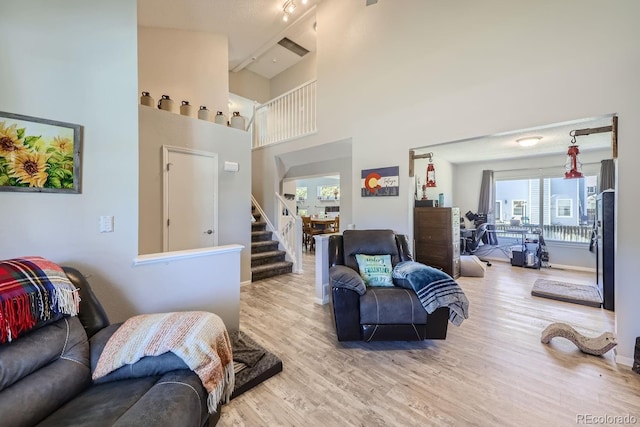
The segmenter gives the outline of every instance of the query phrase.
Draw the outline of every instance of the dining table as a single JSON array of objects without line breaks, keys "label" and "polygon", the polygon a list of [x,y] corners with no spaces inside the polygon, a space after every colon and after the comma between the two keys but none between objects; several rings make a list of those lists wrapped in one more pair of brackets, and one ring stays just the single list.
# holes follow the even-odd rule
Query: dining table
[{"label": "dining table", "polygon": [[317,218],[311,217],[311,220],[310,220],[312,228],[320,231],[320,234],[324,234],[329,228],[333,233],[333,226],[335,223],[335,218]]}]

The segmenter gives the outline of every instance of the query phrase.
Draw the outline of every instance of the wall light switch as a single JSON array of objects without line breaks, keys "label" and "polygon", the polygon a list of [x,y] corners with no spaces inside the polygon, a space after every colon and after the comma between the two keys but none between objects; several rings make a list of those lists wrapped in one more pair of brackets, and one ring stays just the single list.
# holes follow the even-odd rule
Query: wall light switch
[{"label": "wall light switch", "polygon": [[114,226],[114,217],[112,216],[100,216],[99,226],[100,232],[101,233],[106,233],[113,232]]},{"label": "wall light switch", "polygon": [[234,172],[238,172],[239,168],[239,164],[236,162],[225,161],[224,164],[224,171]]}]

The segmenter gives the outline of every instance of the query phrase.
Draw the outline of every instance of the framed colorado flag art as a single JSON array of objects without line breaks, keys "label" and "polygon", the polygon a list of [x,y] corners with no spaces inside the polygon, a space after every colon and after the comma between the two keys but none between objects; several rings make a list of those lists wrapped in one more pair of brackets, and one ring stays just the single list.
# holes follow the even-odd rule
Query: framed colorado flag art
[{"label": "framed colorado flag art", "polygon": [[399,196],[399,166],[393,166],[374,169],[361,170],[361,197],[367,197],[394,196]]}]

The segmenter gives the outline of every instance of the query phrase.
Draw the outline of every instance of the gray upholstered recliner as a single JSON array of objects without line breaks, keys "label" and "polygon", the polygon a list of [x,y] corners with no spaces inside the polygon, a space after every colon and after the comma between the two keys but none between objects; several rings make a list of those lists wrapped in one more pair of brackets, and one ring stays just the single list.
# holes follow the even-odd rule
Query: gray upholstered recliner
[{"label": "gray upholstered recliner", "polygon": [[92,382],[91,375],[98,358],[110,336],[117,330],[119,324],[110,325],[104,310],[83,275],[76,269],[65,267],[64,272],[79,291],[81,300],[78,316],[64,317],[60,314],[36,325],[35,329],[8,343],[0,344],[0,427],[39,426],[192,426],[215,425],[220,416],[220,410],[209,416],[207,409],[207,393],[198,376],[177,357],[171,353],[153,357],[145,357],[135,364],[122,367],[100,381]]},{"label": "gray upholstered recliner", "polygon": [[341,235],[332,235],[329,239],[329,273],[331,292],[331,303],[338,340],[342,341],[365,340],[403,340],[446,339],[449,316],[449,307],[440,307],[430,314],[426,312],[414,291],[401,287],[367,287],[360,275],[355,254],[380,255],[390,254],[394,268],[399,262],[412,260],[405,236],[396,234],[391,230],[347,230]]}]

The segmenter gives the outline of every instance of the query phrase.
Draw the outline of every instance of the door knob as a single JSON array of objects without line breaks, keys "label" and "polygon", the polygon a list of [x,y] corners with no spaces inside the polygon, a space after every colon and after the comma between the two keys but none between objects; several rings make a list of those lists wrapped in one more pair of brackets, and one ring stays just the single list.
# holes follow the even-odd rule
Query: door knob
[{"label": "door knob", "polygon": [[206,234],[213,234],[213,230],[209,229],[210,230],[207,230],[203,233]]}]

